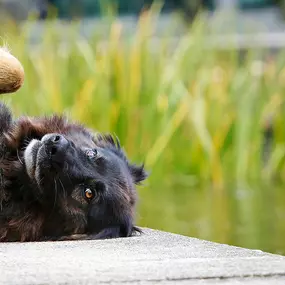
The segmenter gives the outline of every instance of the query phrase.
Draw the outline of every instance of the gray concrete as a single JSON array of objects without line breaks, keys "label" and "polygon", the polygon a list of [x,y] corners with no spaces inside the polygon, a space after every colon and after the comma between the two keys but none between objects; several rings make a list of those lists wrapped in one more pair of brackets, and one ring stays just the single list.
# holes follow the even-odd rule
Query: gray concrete
[{"label": "gray concrete", "polygon": [[96,284],[100,283],[117,284],[155,284],[159,283],[168,284],[249,284],[285,284],[285,257],[262,252],[258,250],[252,250],[229,246],[149,229],[143,229],[144,234],[136,237],[109,240],[87,241],[27,243],[0,243],[0,284]]}]

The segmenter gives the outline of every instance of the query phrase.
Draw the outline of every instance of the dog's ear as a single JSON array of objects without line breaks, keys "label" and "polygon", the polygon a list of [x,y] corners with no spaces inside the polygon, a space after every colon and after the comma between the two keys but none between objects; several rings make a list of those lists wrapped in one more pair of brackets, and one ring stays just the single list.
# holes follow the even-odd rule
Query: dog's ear
[{"label": "dog's ear", "polygon": [[137,184],[138,184],[143,181],[148,177],[148,175],[145,169],[144,164],[140,165],[130,164],[129,167],[131,174],[133,178],[134,183]]},{"label": "dog's ear", "polygon": [[95,144],[102,147],[106,147],[106,144],[113,147],[117,154],[119,156],[126,161],[134,182],[136,184],[138,184],[146,179],[148,176],[147,172],[145,170],[144,164],[140,165],[136,165],[129,162],[124,152],[121,147],[119,139],[117,136],[113,136],[109,134],[104,134],[96,133],[94,136],[93,140]]}]

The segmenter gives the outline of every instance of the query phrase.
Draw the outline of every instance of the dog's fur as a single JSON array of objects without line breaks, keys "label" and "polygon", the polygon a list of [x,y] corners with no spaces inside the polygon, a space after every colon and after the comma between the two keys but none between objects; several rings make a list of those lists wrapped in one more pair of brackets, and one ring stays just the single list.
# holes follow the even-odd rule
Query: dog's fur
[{"label": "dog's fur", "polygon": [[[130,163],[120,146],[117,138],[110,135],[95,135],[82,125],[74,122],[69,122],[66,117],[57,115],[36,118],[22,117],[14,120],[8,107],[0,102],[0,241],[31,241],[110,238],[130,236],[140,230],[134,226],[134,212],[136,201],[136,191],[135,186],[147,177],[143,165],[139,166]],[[90,192],[93,197],[89,196]]]}]

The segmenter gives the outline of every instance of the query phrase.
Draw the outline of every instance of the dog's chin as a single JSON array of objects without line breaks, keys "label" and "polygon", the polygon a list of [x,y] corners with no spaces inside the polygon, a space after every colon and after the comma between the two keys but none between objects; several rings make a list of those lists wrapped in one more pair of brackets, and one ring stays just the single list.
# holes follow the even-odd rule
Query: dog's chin
[{"label": "dog's chin", "polygon": [[27,147],[24,152],[24,160],[27,173],[32,181],[38,182],[36,180],[36,174],[35,176],[37,165],[37,159],[39,151],[42,145],[41,141],[34,139],[33,138]]}]

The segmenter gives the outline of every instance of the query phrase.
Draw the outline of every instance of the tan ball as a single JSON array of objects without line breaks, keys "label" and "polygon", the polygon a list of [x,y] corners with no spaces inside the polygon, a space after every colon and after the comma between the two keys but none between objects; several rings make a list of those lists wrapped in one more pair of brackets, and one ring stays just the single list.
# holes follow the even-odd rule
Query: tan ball
[{"label": "tan ball", "polygon": [[9,93],[11,93],[17,91],[22,85],[24,81],[24,71],[23,67],[17,58],[16,58],[12,55],[10,53],[6,48],[1,48],[0,46],[0,94]]}]

